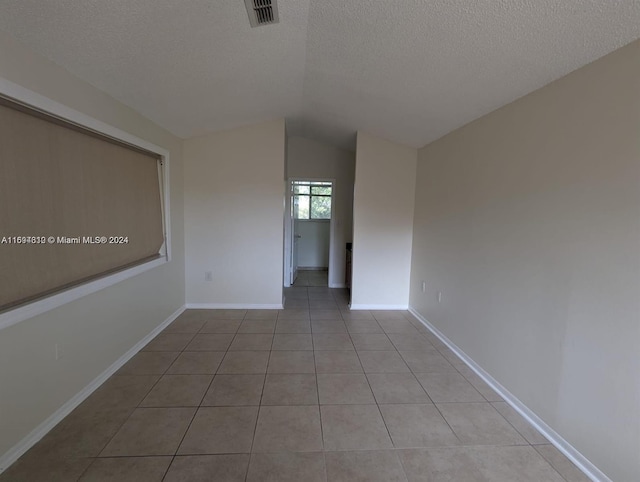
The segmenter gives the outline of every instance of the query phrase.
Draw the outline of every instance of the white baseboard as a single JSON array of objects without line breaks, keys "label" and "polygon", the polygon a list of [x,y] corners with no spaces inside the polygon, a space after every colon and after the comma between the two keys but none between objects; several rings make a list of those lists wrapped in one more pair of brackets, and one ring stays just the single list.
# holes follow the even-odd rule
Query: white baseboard
[{"label": "white baseboard", "polygon": [[570,460],[588,477],[595,482],[613,482],[608,477],[568,442],[548,425],[522,402],[511,393],[450,340],[412,307],[409,307],[409,311],[427,328],[450,349],[472,370],[493,389],[514,409],[545,437],[562,453]]},{"label": "white baseboard", "polygon": [[347,285],[344,283],[329,283],[329,288],[347,288]]},{"label": "white baseboard", "polygon": [[183,306],[176,311],[105,370],[33,430],[19,442],[0,457],[0,474],[5,470],[34,445],[63,419],[108,379],[112,375],[136,354],[184,311],[185,307]]},{"label": "white baseboard", "polygon": [[352,304],[348,307],[352,310],[405,310],[409,309],[407,305],[400,305],[378,304]]},{"label": "white baseboard", "polygon": [[186,306],[187,309],[283,309],[283,304],[261,304],[239,303],[187,303]]}]

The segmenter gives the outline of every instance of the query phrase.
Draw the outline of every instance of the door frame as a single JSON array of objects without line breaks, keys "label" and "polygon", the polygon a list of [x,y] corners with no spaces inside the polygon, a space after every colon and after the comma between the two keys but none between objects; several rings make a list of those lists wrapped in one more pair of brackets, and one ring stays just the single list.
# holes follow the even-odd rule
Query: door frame
[{"label": "door frame", "polygon": [[331,287],[331,282],[332,266],[335,255],[335,227],[336,213],[335,209],[336,203],[336,186],[337,182],[335,178],[307,177],[298,177],[291,177],[286,180],[285,212],[284,229],[284,254],[283,279],[285,288],[291,286],[291,276],[293,249],[293,233],[294,235],[291,199],[292,199],[292,182],[297,181],[322,182],[331,182],[332,186],[329,246],[328,287]]}]

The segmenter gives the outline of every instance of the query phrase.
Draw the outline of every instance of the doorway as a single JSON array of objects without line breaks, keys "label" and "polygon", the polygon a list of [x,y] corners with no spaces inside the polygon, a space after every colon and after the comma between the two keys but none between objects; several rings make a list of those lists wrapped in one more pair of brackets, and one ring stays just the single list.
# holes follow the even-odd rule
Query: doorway
[{"label": "doorway", "polygon": [[288,184],[288,193],[287,222],[289,229],[285,229],[285,271],[284,275],[285,287],[292,286],[322,286],[327,287],[330,275],[332,251],[334,208],[334,188],[335,181],[331,179],[289,179]]}]

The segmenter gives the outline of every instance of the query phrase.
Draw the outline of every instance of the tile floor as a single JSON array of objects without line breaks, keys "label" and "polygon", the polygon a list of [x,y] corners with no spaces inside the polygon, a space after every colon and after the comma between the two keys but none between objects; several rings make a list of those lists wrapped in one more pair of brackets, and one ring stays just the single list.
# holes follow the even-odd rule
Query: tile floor
[{"label": "tile floor", "polygon": [[188,310],[177,319],[1,476],[0,481],[279,481],[458,481],[584,481],[589,480],[407,312],[348,312],[346,291],[295,287],[287,290],[284,311]]},{"label": "tile floor", "polygon": [[295,287],[328,287],[328,272],[325,268],[325,270],[298,270],[298,274],[296,280],[293,285]]}]

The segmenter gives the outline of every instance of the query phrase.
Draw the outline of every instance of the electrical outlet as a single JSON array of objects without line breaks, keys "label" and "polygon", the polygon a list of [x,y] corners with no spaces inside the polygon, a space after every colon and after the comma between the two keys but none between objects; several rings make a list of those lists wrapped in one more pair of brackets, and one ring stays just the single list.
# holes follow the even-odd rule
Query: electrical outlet
[{"label": "electrical outlet", "polygon": [[439,291],[437,297],[438,303],[441,303],[442,299],[442,292]]},{"label": "electrical outlet", "polygon": [[424,281],[422,281],[422,292],[425,293],[426,291],[426,282]]},{"label": "electrical outlet", "polygon": [[206,271],[205,274],[205,281],[210,282],[213,280],[212,276],[212,272],[210,271]]}]

